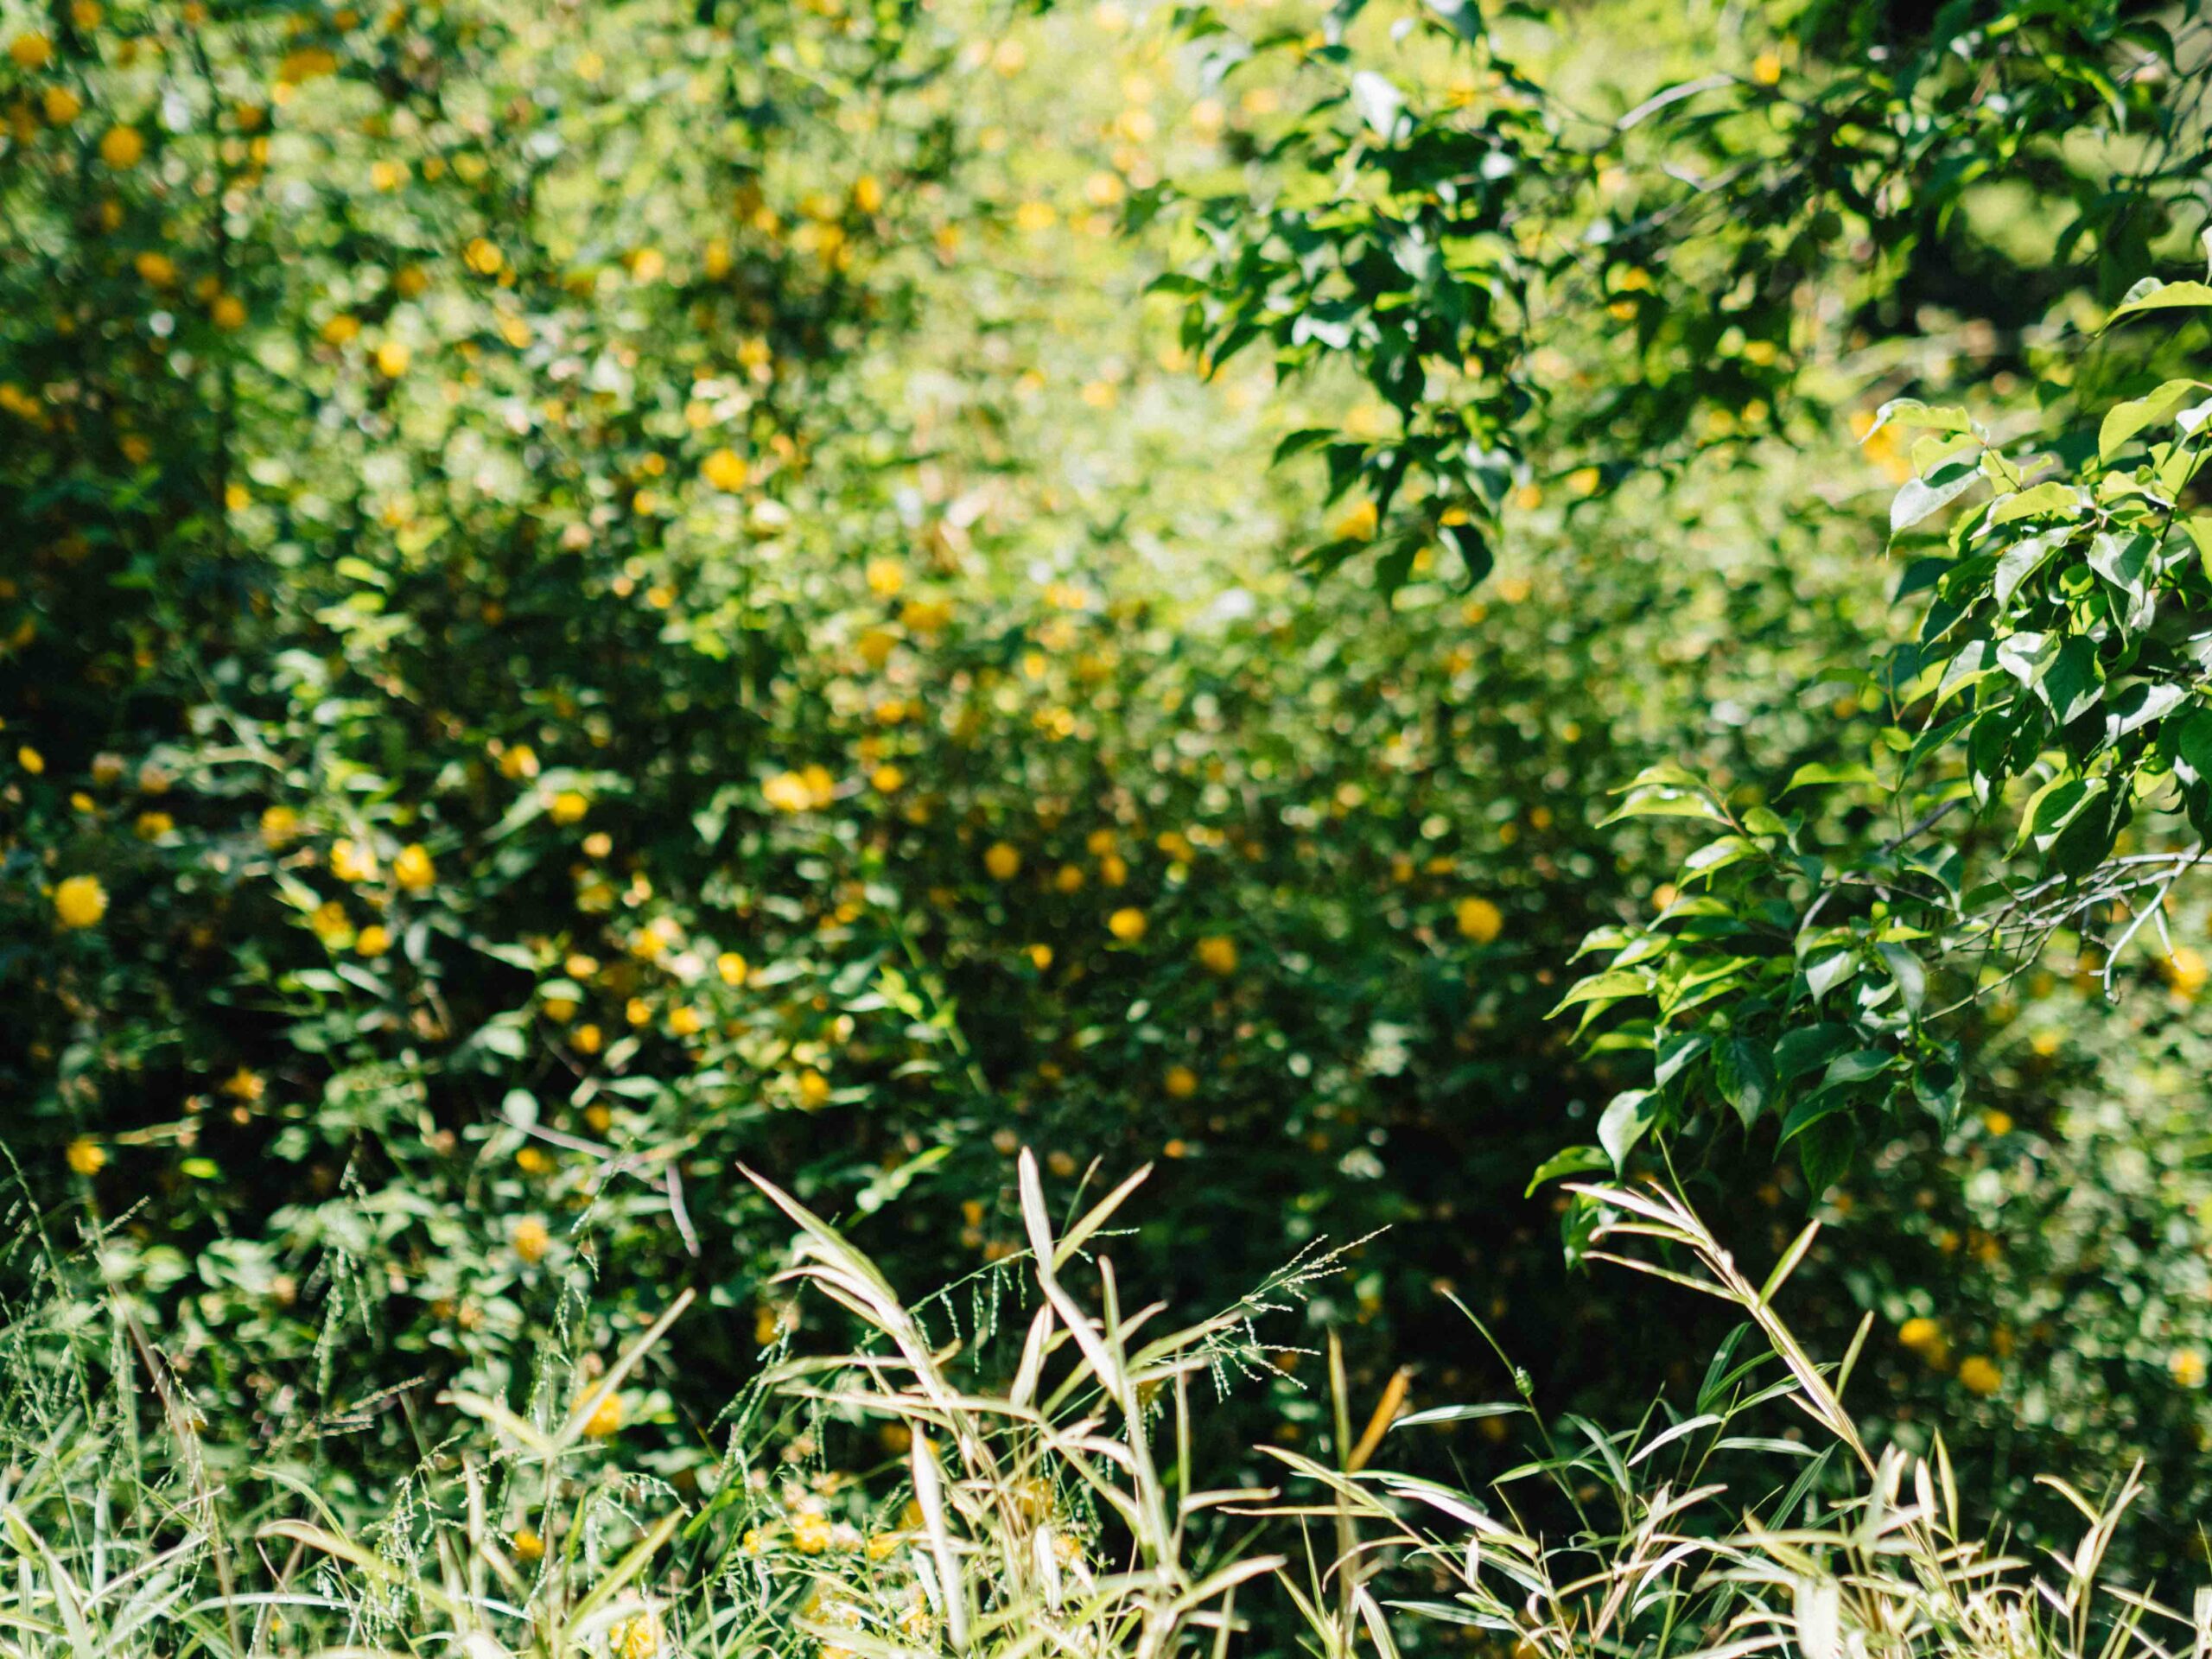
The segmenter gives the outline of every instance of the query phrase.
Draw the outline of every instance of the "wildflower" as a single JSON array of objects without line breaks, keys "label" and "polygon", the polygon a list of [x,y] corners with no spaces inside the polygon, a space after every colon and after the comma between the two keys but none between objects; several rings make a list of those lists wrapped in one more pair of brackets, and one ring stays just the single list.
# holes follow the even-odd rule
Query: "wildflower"
[{"label": "wildflower", "polygon": [[373,853],[349,839],[340,839],[334,843],[330,855],[331,872],[338,880],[354,885],[360,885],[375,880],[378,874],[378,863]]},{"label": "wildflower", "polygon": [[599,1402],[586,1419],[582,1430],[588,1438],[607,1440],[620,1429],[624,1420],[624,1411],[620,1395],[610,1390]]},{"label": "wildflower", "polygon": [[745,461],[729,448],[721,448],[709,455],[701,466],[701,475],[710,486],[726,493],[734,493],[742,489],[748,480],[749,469]]},{"label": "wildflower", "polygon": [[541,766],[533,747],[525,744],[518,744],[507,748],[499,757],[499,768],[503,776],[512,781],[524,781],[536,777]]},{"label": "wildflower", "polygon": [[556,794],[549,804],[548,814],[556,825],[569,826],[581,821],[588,811],[590,804],[588,797],[577,791],[563,791]]},{"label": "wildflower", "polygon": [[1503,915],[1497,906],[1485,898],[1469,897],[1459,901],[1455,912],[1457,925],[1462,936],[1479,944],[1486,944],[1495,940],[1502,931]]},{"label": "wildflower", "polygon": [[97,1175],[107,1164],[107,1154],[104,1147],[94,1139],[80,1136],[69,1143],[65,1150],[65,1159],[69,1168],[76,1174],[87,1178]]},{"label": "wildflower", "polygon": [[545,1544],[542,1536],[533,1529],[525,1527],[518,1529],[512,1536],[511,1546],[517,1559],[526,1563],[534,1562],[542,1559],[545,1553]]},{"label": "wildflower", "polygon": [[354,946],[358,954],[367,958],[379,957],[389,951],[392,940],[388,929],[380,925],[372,925],[360,930]]},{"label": "wildflower", "polygon": [[985,870],[993,880],[1001,881],[1011,880],[1020,870],[1021,856],[1018,850],[1005,842],[994,842],[986,851],[983,857]]},{"label": "wildflower", "polygon": [[1178,1065],[1168,1067],[1162,1082],[1166,1091],[1173,1099],[1188,1099],[1198,1090],[1199,1080],[1196,1073],[1188,1066]]},{"label": "wildflower", "polygon": [[2003,1377],[2001,1370],[1993,1360],[1985,1356],[1971,1355],[1960,1362],[1957,1374],[1960,1382],[1972,1392],[1985,1396],[1995,1394],[2002,1386]]},{"label": "wildflower", "polygon": [[125,125],[111,128],[103,137],[98,148],[101,159],[111,168],[120,171],[134,168],[143,156],[145,141],[135,128]]},{"label": "wildflower", "polygon": [[550,1231],[543,1222],[535,1217],[524,1217],[515,1224],[511,1234],[511,1241],[517,1254],[526,1264],[535,1265],[541,1262],[550,1251],[551,1241]]},{"label": "wildflower", "polygon": [[785,771],[769,779],[762,786],[763,796],[770,806],[781,812],[794,814],[805,810],[812,803],[812,796],[804,779],[796,772]]},{"label": "wildflower", "polygon": [[411,843],[404,849],[395,860],[392,874],[398,884],[410,893],[420,893],[432,887],[435,878],[435,866],[425,849],[419,843]]},{"label": "wildflower", "polygon": [[102,883],[95,876],[79,875],[66,879],[54,888],[54,902],[57,918],[64,927],[73,930],[87,929],[99,923],[108,908],[108,895]]},{"label": "wildflower", "polygon": [[1115,938],[1123,943],[1133,944],[1141,940],[1147,931],[1147,919],[1143,911],[1135,907],[1123,907],[1114,912],[1108,918],[1108,929]]},{"label": "wildflower", "polygon": [[1234,941],[1224,936],[1208,936],[1198,939],[1194,953],[1200,964],[1210,972],[1224,977],[1235,973],[1240,958]]},{"label": "wildflower", "polygon": [[715,960],[715,966],[718,976],[725,984],[734,988],[741,987],[746,983],[749,972],[749,966],[745,957],[734,951],[726,951],[718,955]]},{"label": "wildflower", "polygon": [[287,805],[276,804],[266,808],[260,816],[258,828],[261,839],[272,850],[280,849],[297,838],[301,831],[301,822],[297,811]]}]

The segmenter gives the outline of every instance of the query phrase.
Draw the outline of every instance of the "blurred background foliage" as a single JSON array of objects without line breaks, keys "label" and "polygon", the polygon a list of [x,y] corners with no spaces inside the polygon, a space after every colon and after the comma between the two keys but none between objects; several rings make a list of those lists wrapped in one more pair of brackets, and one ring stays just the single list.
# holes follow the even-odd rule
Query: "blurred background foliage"
[{"label": "blurred background foliage", "polygon": [[[1550,1402],[1611,1412],[1695,1380],[1708,1350],[1676,1302],[1569,1273],[1538,1166],[1624,1083],[1548,1019],[1589,929],[1649,917],[1692,837],[1662,819],[1605,823],[1616,789],[1663,760],[1755,799],[1802,766],[1859,760],[1881,722],[1868,664],[1895,636],[1885,515],[1910,463],[1870,414],[1891,394],[1963,395],[1996,427],[2071,406],[2099,302],[2187,255],[2202,43],[2185,8],[1941,9],[1844,6],[1504,8],[1485,35],[1450,7],[1289,8],[658,0],[546,6],[58,3],[0,12],[0,1077],[17,1242],[8,1294],[111,1286],[229,1436],[315,1471],[327,1494],[384,1492],[436,1436],[436,1391],[526,1389],[544,1343],[612,1356],[683,1286],[704,1303],[620,1425],[635,1465],[689,1490],[716,1478],[715,1415],[798,1315],[770,1281],[786,1232],[738,1167],[767,1172],[920,1287],[1017,1249],[1013,1154],[1035,1147],[1057,1201],[1156,1161],[1131,1276],[1211,1310],[1318,1240],[1363,1241],[1304,1315],[1344,1335],[1360,1398],[1408,1367],[1412,1402],[1507,1394],[1500,1368],[1439,1290],[1481,1313]],[[1972,1014],[1961,1125],[1894,1134],[1820,1192],[1764,1137],[1698,1146],[1691,1190],[1747,1260],[1777,1252],[1810,1209],[1831,1225],[1798,1279],[1799,1321],[1829,1351],[1872,1310],[1862,1377],[1899,1433],[1941,1416],[1955,1455],[2032,1539],[2050,1515],[2026,1478],[2151,1459],[2135,1547],[2145,1570],[2196,1551],[2211,1328],[2203,893],[2182,894],[2177,950],[2119,1007],[2058,963]],[[1277,229],[1343,244],[1375,228],[1316,194],[1363,124],[1386,149],[1519,131],[1560,215],[1530,251],[1562,296],[1541,334],[1467,341],[1541,382],[1463,430],[1491,392],[1407,384],[1352,331],[1236,356],[1221,326]],[[1320,1433],[1310,1332],[1237,1399],[1250,1438]],[[1408,519],[1382,489],[1413,434],[1447,473]],[[1686,248],[1592,253],[1593,202]],[[1981,73],[1942,54],[1969,26],[2018,49]],[[2165,336],[2090,371],[2118,385],[2184,347]],[[1553,144],[1553,100],[1578,102],[1613,138]],[[1690,182],[1742,151],[1741,213]],[[1510,1457],[1481,1420],[1456,1439],[1460,1460]],[[1656,92],[1707,74],[1707,92],[1627,124]]]}]

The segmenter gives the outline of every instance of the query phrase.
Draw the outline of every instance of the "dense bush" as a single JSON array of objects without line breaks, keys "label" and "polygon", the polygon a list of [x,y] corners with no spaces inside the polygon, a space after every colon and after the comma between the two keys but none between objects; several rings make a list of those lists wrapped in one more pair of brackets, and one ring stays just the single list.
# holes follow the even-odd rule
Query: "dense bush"
[{"label": "dense bush", "polygon": [[[803,1314],[775,1278],[788,1225],[742,1173],[761,1169],[894,1264],[903,1288],[950,1281],[1021,1249],[1013,1155],[1034,1147],[1056,1207],[1136,1163],[1157,1164],[1147,1220],[1115,1255],[1179,1306],[1225,1306],[1319,1238],[1351,1248],[1215,1430],[1225,1447],[1334,1433],[1310,1347],[1334,1329],[1363,1401],[1403,1367],[1416,1404],[1494,1386],[1493,1359],[1436,1290],[1478,1311],[1554,1401],[1616,1409],[1703,1367],[1694,1314],[1567,1270],[1552,1194],[1524,1198],[1534,1169],[1642,1077],[1632,1043],[1577,1051],[1552,1012],[1585,935],[1662,910],[1695,825],[1610,816],[1613,790],[1664,762],[1748,804],[1800,770],[1856,763],[1889,721],[1867,666],[1892,639],[1880,514],[1912,465],[1889,430],[1855,449],[1847,414],[1976,370],[1976,316],[1926,316],[1881,348],[1859,336],[1910,283],[1822,314],[1746,424],[1744,385],[1700,384],[1666,469],[1512,468],[1497,570],[1472,589],[1447,546],[1399,535],[1375,495],[1264,470],[1282,438],[1337,430],[1376,461],[1405,411],[1331,364],[1280,400],[1194,352],[1137,289],[1191,250],[1171,231],[1116,245],[1112,214],[1166,176],[1296,188],[1302,89],[1357,70],[1349,45],[1223,89],[1164,30],[1110,6],[1026,22],[950,7],[632,3],[524,18],[506,6],[75,8],[7,21],[0,324],[0,708],[9,739],[0,898],[0,1082],[29,1233],[10,1277],[113,1294],[233,1446],[282,1447],[359,1519],[455,1421],[442,1389],[515,1400],[543,1382],[545,1345],[611,1358],[683,1287],[700,1297],[680,1351],[622,1407],[634,1476],[711,1486],[723,1443],[704,1429]],[[2063,976],[1969,1015],[1961,1123],[1882,1132],[1838,1187],[1807,1184],[1765,1134],[1684,1145],[1681,1176],[1747,1255],[1779,1250],[1812,1205],[1836,1225],[1800,1271],[1805,1325],[1825,1340],[1878,1315],[1863,1363],[1900,1435],[1936,1417],[1983,1473],[2160,1459],[2140,1538],[2183,1549],[2203,1398],[2201,975],[2177,954],[2164,1001],[2109,1014]],[[1618,346],[1609,314],[1546,336],[1562,431],[1604,425]],[[2064,408],[2073,266],[2050,267],[2057,327],[2024,327],[1985,393],[2009,415],[2040,387]],[[1277,556],[1319,542],[1356,554],[1330,587],[1286,579]],[[1660,331],[1665,379],[1705,347],[1691,308]],[[1957,249],[1899,230],[1926,277]],[[1465,73],[1424,43],[1399,76]],[[2006,1491],[2031,1532],[2062,1511]]]}]

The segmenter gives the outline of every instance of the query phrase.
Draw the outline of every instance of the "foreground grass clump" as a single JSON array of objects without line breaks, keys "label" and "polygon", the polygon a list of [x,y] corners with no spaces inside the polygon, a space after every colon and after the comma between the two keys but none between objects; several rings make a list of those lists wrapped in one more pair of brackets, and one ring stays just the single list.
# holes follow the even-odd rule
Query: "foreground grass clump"
[{"label": "foreground grass clump", "polygon": [[[910,1305],[843,1236],[778,1187],[761,1187],[798,1229],[784,1283],[843,1309],[858,1338],[846,1352],[799,1353],[785,1333],[760,1380],[726,1414],[717,1477],[682,1492],[623,1456],[621,1402],[680,1354],[678,1295],[626,1353],[601,1369],[546,1361],[527,1402],[443,1396],[442,1439],[423,1420],[419,1468],[375,1509],[304,1477],[290,1452],[203,1442],[207,1408],[122,1301],[22,1313],[5,1328],[8,1462],[0,1501],[0,1651],[32,1656],[451,1652],[652,1659],[655,1655],[1160,1655],[1285,1649],[1391,1659],[1465,1627],[1529,1656],[1936,1655],[2161,1659],[2212,1642],[2212,1600],[2189,1619],[2103,1575],[2104,1552],[2139,1483],[2126,1474],[2101,1505],[2068,1490],[2087,1529],[2040,1572],[1966,1528],[1949,1458],[1872,1452],[1841,1401],[1859,1344],[1835,1367],[1812,1360],[1772,1307],[1812,1229],[1758,1287],[1682,1201],[1663,1192],[1584,1188],[1605,1217],[1598,1258],[1729,1304],[1743,1314],[1687,1412],[1664,1403],[1626,1431],[1539,1414],[1526,1372],[1512,1370],[1519,1398],[1400,1413],[1406,1390],[1390,1389],[1360,1432],[1332,1343],[1328,1452],[1265,1447],[1281,1486],[1211,1478],[1198,1467],[1199,1396],[1263,1360],[1255,1323],[1332,1268],[1328,1257],[1298,1263],[1243,1304],[1186,1326],[1126,1301],[1100,1242],[1142,1173],[1056,1228],[1033,1158],[1021,1154],[1019,1189],[1027,1250],[966,1288]],[[1375,1465],[1392,1433],[1500,1418],[1526,1421],[1530,1455],[1468,1492]],[[1649,1255],[1615,1255],[1619,1240],[1648,1241]]]}]

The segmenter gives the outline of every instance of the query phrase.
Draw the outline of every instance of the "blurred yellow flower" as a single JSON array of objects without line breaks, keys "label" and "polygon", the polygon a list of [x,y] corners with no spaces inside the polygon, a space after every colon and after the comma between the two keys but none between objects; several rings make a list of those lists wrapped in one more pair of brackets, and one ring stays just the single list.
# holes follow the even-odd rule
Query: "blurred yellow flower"
[{"label": "blurred yellow flower", "polygon": [[1502,931],[1503,917],[1498,906],[1486,898],[1471,896],[1459,900],[1455,909],[1455,917],[1458,928],[1462,936],[1479,944],[1486,944],[1495,940]]},{"label": "blurred yellow flower", "polygon": [[1238,950],[1233,941],[1224,936],[1206,936],[1198,940],[1194,953],[1200,964],[1209,971],[1218,976],[1226,976],[1236,972],[1239,961]]},{"label": "blurred yellow flower", "polygon": [[576,823],[588,814],[590,805],[589,798],[582,792],[571,790],[557,792],[548,804],[548,815],[555,824],[566,827]]},{"label": "blurred yellow flower", "polygon": [[812,795],[804,779],[796,772],[785,771],[772,777],[762,785],[762,793],[768,804],[783,813],[794,814],[806,810],[812,803]]},{"label": "blurred yellow flower", "polygon": [[1001,881],[1011,880],[1020,870],[1021,856],[1019,851],[1008,843],[1001,842],[994,843],[986,849],[982,859],[986,871],[993,880]]},{"label": "blurred yellow flower", "polygon": [[69,1168],[78,1175],[88,1178],[99,1174],[108,1161],[106,1151],[98,1141],[89,1137],[80,1136],[70,1141],[65,1150],[65,1159]]},{"label": "blurred yellow flower", "polygon": [[289,806],[276,804],[265,809],[260,816],[258,828],[260,836],[264,844],[271,849],[280,849],[297,838],[301,831],[301,822],[298,813]]},{"label": "blurred yellow flower", "polygon": [[1124,943],[1133,944],[1142,939],[1147,931],[1147,920],[1144,912],[1135,907],[1123,907],[1114,912],[1108,918],[1108,929],[1114,938]]},{"label": "blurred yellow flower", "polygon": [[511,1241],[518,1255],[527,1264],[535,1265],[541,1262],[550,1251],[551,1238],[549,1230],[542,1221],[535,1217],[524,1217],[516,1223],[511,1233]]},{"label": "blurred yellow flower", "polygon": [[381,925],[372,925],[360,930],[354,946],[358,954],[367,958],[379,957],[389,951],[391,944],[391,937],[388,930]]},{"label": "blurred yellow flower", "polygon": [[1200,1083],[1196,1074],[1189,1066],[1176,1065],[1168,1068],[1164,1076],[1163,1084],[1166,1091],[1172,1098],[1181,1099],[1189,1098],[1197,1092]]},{"label": "blurred yellow flower", "polygon": [[103,885],[95,876],[79,875],[66,879],[56,886],[53,897],[57,918],[64,927],[78,931],[92,927],[102,919],[108,907],[108,896]]},{"label": "blurred yellow flower", "polygon": [[516,744],[505,749],[499,758],[499,769],[504,778],[512,781],[522,781],[536,778],[540,769],[540,763],[533,748],[526,744]]},{"label": "blurred yellow flower", "polygon": [[331,872],[338,880],[354,885],[362,885],[378,878],[379,867],[374,854],[350,839],[341,838],[334,843],[330,855]]},{"label": "blurred yellow flower", "polygon": [[419,893],[428,890],[435,883],[435,874],[434,861],[421,843],[409,843],[396,858],[392,868],[393,878],[407,892]]},{"label": "blurred yellow flower", "polygon": [[734,493],[744,487],[749,478],[749,469],[746,461],[733,450],[726,447],[716,449],[702,462],[701,475],[711,487],[727,493]]},{"label": "blurred yellow flower", "polygon": [[101,159],[111,168],[120,171],[134,168],[143,157],[144,151],[144,140],[136,129],[126,125],[111,128],[103,137],[98,148]]},{"label": "blurred yellow flower", "polygon": [[1970,1355],[1959,1363],[1957,1376],[1961,1384],[1977,1395],[1986,1396],[1995,1394],[2002,1386],[2003,1376],[2000,1369],[1990,1357],[1980,1355]]},{"label": "blurred yellow flower", "polygon": [[716,957],[715,965],[718,976],[725,984],[733,987],[742,987],[746,982],[749,974],[749,966],[744,956],[734,951],[724,951]]}]

